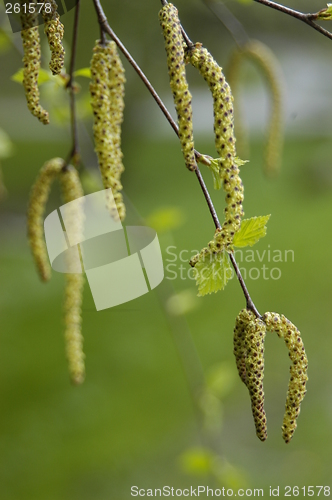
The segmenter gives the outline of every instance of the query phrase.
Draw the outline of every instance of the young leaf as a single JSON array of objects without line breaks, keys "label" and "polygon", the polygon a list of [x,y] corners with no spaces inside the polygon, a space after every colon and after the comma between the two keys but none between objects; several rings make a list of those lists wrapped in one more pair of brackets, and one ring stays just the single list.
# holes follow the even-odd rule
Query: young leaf
[{"label": "young leaf", "polygon": [[202,296],[216,292],[224,288],[229,280],[232,276],[232,269],[230,263],[229,257],[227,252],[223,251],[222,253],[209,253],[207,254],[197,262],[194,268],[194,276],[196,280],[196,284],[198,285],[198,296]]},{"label": "young leaf", "polygon": [[317,17],[315,16],[317,20],[332,20],[332,4],[328,3],[330,4],[327,4],[327,8],[323,9],[317,13]]},{"label": "young leaf", "polygon": [[[51,80],[52,76],[50,72],[40,68],[39,72],[38,81],[38,85],[42,85],[42,84]],[[20,68],[13,76],[12,74],[11,80],[22,84],[23,80],[23,68]]]},{"label": "young leaf", "polygon": [[75,71],[73,75],[76,77],[79,76],[85,77],[91,79],[91,69],[87,67],[88,68],[82,68],[78,70]]},{"label": "young leaf", "polygon": [[233,242],[234,246],[239,247],[253,246],[257,241],[266,235],[266,225],[271,215],[266,216],[260,216],[242,220],[241,226],[239,231],[235,234]]},{"label": "young leaf", "polygon": [[214,189],[218,190],[221,189],[222,185],[222,178],[220,177],[219,166],[219,161],[221,161],[217,158],[218,159],[212,159],[210,165],[207,167],[209,168],[211,172],[213,177]]}]

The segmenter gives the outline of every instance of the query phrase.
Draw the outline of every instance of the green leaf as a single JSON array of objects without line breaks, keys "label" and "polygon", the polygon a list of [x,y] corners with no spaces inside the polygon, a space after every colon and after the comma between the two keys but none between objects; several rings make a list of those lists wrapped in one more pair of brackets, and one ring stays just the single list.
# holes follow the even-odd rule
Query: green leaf
[{"label": "green leaf", "polygon": [[332,20],[332,4],[327,4],[327,8],[323,9],[317,13],[317,18],[316,16],[314,17],[318,20]]},{"label": "green leaf", "polygon": [[194,268],[194,275],[199,292],[197,296],[203,296],[224,289],[227,283],[232,276],[232,270],[228,254],[225,250],[222,252],[207,254],[197,262]]},{"label": "green leaf", "polygon": [[240,230],[234,235],[233,245],[237,247],[241,247],[252,246],[262,238],[266,235],[266,225],[271,215],[255,217],[248,219],[244,219],[241,224]]},{"label": "green leaf", "polygon": [[[206,157],[202,155],[200,161],[208,167],[212,174],[214,185],[214,189],[218,190],[222,188],[223,180],[220,173],[220,161],[225,161],[225,158],[219,158],[213,159],[209,157]],[[235,164],[239,167],[243,165],[249,161],[247,160],[241,160],[240,158],[236,157],[233,160]],[[204,161],[206,159],[209,161]]]},{"label": "green leaf", "polygon": [[[38,85],[42,85],[42,84],[51,80],[52,78],[51,72],[47,71],[43,69],[40,69],[39,72],[38,81]],[[13,76],[12,74],[11,80],[22,84],[23,80],[23,68],[19,69]]]},{"label": "green leaf", "polygon": [[214,186],[214,189],[218,190],[221,189],[222,185],[222,178],[220,177],[219,164],[219,160],[218,158],[216,159],[212,159],[209,166],[208,167],[212,174]]},{"label": "green leaf", "polygon": [[77,70],[72,74],[76,77],[80,76],[85,77],[91,79],[91,71],[89,67],[85,68],[82,68],[78,70]]}]

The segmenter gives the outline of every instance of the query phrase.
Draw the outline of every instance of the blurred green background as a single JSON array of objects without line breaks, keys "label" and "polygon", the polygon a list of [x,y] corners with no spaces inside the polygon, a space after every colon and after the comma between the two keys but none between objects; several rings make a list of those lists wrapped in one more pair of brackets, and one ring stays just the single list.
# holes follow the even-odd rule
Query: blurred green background
[{"label": "blurred green background", "polygon": [[[129,500],[131,485],[146,488],[205,486],[216,488],[263,488],[266,497],[270,487],[280,486],[280,497],[286,486],[332,486],[331,301],[332,146],[331,135],[332,42],[296,20],[257,4],[245,5],[229,0],[226,5],[239,17],[249,35],[268,44],[276,53],[284,71],[286,139],[282,170],[278,179],[268,180],[263,173],[264,133],[268,107],[267,93],[256,71],[247,66],[242,75],[248,89],[242,93],[242,101],[259,98],[252,114],[246,116],[251,132],[250,163],[240,169],[245,188],[245,217],[271,214],[267,236],[253,249],[266,254],[262,262],[241,263],[241,267],[279,267],[281,279],[247,279],[248,288],[260,312],[277,311],[286,315],[301,330],[309,361],[308,392],[303,403],[298,428],[290,445],[285,445],[280,434],[288,382],[289,362],[284,343],[269,334],[266,340],[265,388],[269,438],[262,444],[255,435],[248,393],[237,375],[232,352],[232,333],[236,315],[246,305],[238,283],[233,279],[223,292],[198,299],[187,261],[179,260],[182,249],[192,255],[212,238],[214,227],[196,178],[184,168],[179,145],[138,77],[125,61],[127,86],[123,147],[126,170],[123,177],[124,190],[129,200],[129,220],[139,221],[139,215],[158,230],[165,266],[165,280],[154,292],[112,309],[96,312],[89,288],[85,288],[83,315],[87,377],[81,388],[69,384],[62,333],[63,276],[55,272],[49,285],[38,282],[26,239],[25,215],[30,188],[42,164],[54,156],[66,157],[70,148],[66,94],[52,83],[42,86],[43,104],[50,110],[51,124],[44,128],[27,112],[22,86],[9,79],[21,67],[20,34],[11,35],[2,7],[0,43],[0,128],[8,134],[13,147],[2,137],[2,172],[8,193],[0,208],[0,499]],[[104,2],[105,10],[114,29],[171,108],[171,103],[163,41],[158,21],[159,1]],[[189,37],[203,42],[224,67],[235,41],[200,0],[179,0],[176,4]],[[93,44],[99,33],[91,2],[82,2],[77,68],[88,67]],[[92,127],[87,94],[88,80],[80,78],[80,135],[84,166],[90,173],[96,165],[91,141]],[[214,155],[212,121],[205,123],[197,107],[195,119],[197,126],[196,146],[202,152]],[[204,107],[210,96],[202,81],[191,71],[193,93]],[[299,10],[316,11],[325,6],[319,0],[289,0],[288,5]],[[273,263],[268,261],[268,250],[294,251],[294,261]],[[63,17],[68,55],[71,41],[72,11]],[[47,207],[48,214],[62,203],[56,186]],[[211,193],[221,219],[225,200],[222,192]],[[204,372],[208,384],[200,394],[196,392]],[[201,167],[209,189],[213,191],[210,173]],[[43,38],[44,68],[48,58]]]}]

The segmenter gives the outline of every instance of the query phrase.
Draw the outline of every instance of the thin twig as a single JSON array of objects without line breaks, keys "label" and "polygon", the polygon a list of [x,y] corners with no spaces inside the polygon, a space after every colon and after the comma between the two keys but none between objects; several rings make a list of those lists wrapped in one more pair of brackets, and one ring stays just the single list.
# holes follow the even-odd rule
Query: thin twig
[{"label": "thin twig", "polygon": [[284,13],[293,17],[305,23],[322,34],[332,40],[332,33],[325,29],[312,20],[317,18],[317,13],[303,13],[277,3],[270,0],[254,0],[255,2],[260,3],[274,9]]},{"label": "thin twig", "polygon": [[77,125],[76,114],[76,107],[75,92],[73,75],[75,68],[76,57],[77,49],[78,27],[79,23],[80,5],[80,0],[78,0],[76,5],[73,32],[73,36],[71,52],[71,56],[69,74],[69,79],[65,88],[69,89],[70,102],[71,118],[71,130],[73,145],[70,153],[67,162],[68,164],[71,160],[76,166],[79,162],[79,157],[80,157]]},{"label": "thin twig", "polygon": [[[101,29],[103,29],[114,41],[135,70],[157,103],[175,132],[178,136],[178,127],[171,116],[163,102],[146,76],[120,40],[115,34],[109,25],[107,18],[100,3],[100,0],[93,0]],[[246,299],[247,309],[252,310],[257,317],[261,317],[254,304],[250,296],[243,279],[235,258],[233,254],[230,254],[231,261],[242,289]],[[207,203],[216,228],[220,228],[221,226],[215,209],[212,201],[201,174],[198,166],[196,166],[195,172]],[[204,155],[195,151],[196,157],[199,160],[208,161],[208,158]],[[169,3],[165,0],[161,0],[162,5]],[[189,43],[193,43],[189,39],[188,37]]]},{"label": "thin twig", "polygon": [[203,2],[223,24],[229,32],[233,38],[238,47],[241,48],[248,43],[250,39],[242,24],[226,6],[221,0],[203,0]]}]

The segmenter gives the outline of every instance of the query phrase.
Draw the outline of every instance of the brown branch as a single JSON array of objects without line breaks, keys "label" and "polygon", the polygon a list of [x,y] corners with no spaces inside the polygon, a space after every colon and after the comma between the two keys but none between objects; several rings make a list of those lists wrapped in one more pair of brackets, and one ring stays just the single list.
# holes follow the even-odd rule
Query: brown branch
[{"label": "brown branch", "polygon": [[75,68],[76,57],[77,49],[78,27],[79,23],[80,5],[80,0],[78,0],[76,5],[73,32],[73,36],[71,52],[71,56],[69,74],[69,79],[65,87],[69,90],[70,102],[71,126],[71,132],[73,145],[67,160],[66,163],[67,164],[71,162],[75,165],[79,164],[80,159],[79,146],[77,125],[76,110],[75,88],[74,83],[73,75]]},{"label": "brown branch", "polygon": [[319,13],[303,13],[287,7],[277,3],[270,0],[253,0],[256,2],[262,4],[291,16],[305,23],[322,34],[332,40],[332,33],[322,27],[313,20],[318,18]]}]

